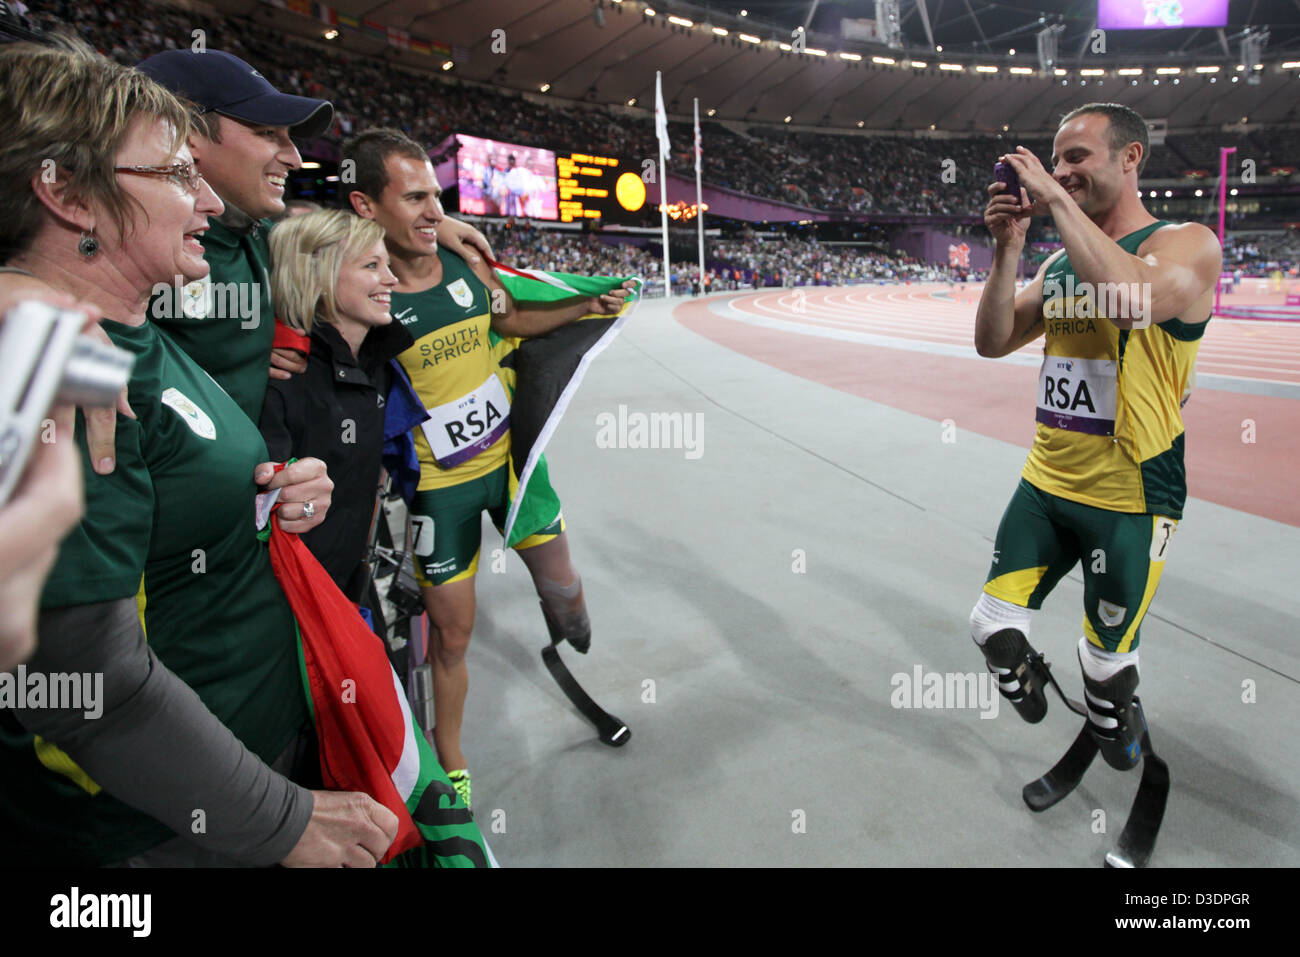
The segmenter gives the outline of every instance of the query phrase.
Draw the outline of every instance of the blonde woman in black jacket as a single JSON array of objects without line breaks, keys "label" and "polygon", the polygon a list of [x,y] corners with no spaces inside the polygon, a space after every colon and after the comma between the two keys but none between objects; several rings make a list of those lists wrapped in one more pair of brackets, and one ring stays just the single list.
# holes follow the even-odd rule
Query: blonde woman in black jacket
[{"label": "blonde woman in black jacket", "polygon": [[389,268],[382,227],[346,211],[324,210],[288,219],[271,231],[272,293],[280,322],[310,339],[307,372],[270,383],[259,424],[273,460],[316,456],[325,462],[336,483],[327,519],[302,539],[343,592],[354,601],[361,601],[366,584],[364,557],[381,471],[386,399],[394,372],[388,361],[412,345],[412,338],[389,313],[389,292],[398,281]]}]

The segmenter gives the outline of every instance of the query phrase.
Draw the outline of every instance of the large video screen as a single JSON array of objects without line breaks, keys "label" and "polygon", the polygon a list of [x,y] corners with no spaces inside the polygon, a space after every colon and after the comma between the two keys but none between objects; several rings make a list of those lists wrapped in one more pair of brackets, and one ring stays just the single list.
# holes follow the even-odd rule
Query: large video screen
[{"label": "large video screen", "polygon": [[1228,11],[1228,0],[1099,0],[1097,24],[1100,29],[1154,29],[1204,27],[1223,27],[1227,25]]},{"label": "large video screen", "polygon": [[459,211],[463,214],[498,216],[516,216],[556,221],[558,217],[556,183],[556,157],[553,151],[458,134],[457,172]]}]

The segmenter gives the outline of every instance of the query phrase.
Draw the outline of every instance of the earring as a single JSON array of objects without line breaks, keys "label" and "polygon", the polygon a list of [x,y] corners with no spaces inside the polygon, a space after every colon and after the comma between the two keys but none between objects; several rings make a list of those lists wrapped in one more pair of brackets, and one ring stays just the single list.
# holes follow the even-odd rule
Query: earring
[{"label": "earring", "polygon": [[97,253],[99,249],[99,241],[92,233],[83,231],[78,246],[79,253],[88,259],[93,258]]}]

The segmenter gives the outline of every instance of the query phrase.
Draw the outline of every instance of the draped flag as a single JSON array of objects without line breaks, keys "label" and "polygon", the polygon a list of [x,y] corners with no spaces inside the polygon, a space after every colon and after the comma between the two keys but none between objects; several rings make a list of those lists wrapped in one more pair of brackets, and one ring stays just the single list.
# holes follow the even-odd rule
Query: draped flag
[{"label": "draped flag", "polygon": [[[630,278],[638,284],[617,315],[588,315],[540,337],[527,339],[492,339],[507,380],[514,371],[510,420],[510,506],[504,533],[507,547],[512,547],[555,520],[560,505],[553,495],[528,491],[533,474],[545,474],[546,464],[542,453],[592,361],[616,337],[634,303],[640,301],[641,281],[638,277],[592,277],[531,269],[521,270],[493,262],[499,280],[517,304],[554,302],[579,296],[595,297],[619,288]],[[538,488],[549,488],[548,483],[538,483]]]},{"label": "draped flag", "polygon": [[400,822],[397,836],[380,863],[393,866],[491,867],[491,856],[470,811],[461,800],[415,722],[403,690],[377,635],[367,626],[355,606],[341,592],[297,535],[280,530],[277,516],[272,516],[270,542],[271,564],[299,627],[299,650],[304,686],[320,744],[320,763],[323,782],[327,789],[365,792],[394,813]]}]

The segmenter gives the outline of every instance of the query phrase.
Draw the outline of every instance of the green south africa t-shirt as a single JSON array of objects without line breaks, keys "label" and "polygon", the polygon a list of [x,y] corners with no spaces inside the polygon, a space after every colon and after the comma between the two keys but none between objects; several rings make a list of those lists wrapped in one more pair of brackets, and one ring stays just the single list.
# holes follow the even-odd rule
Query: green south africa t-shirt
[{"label": "green south africa t-shirt", "polygon": [[208,231],[201,240],[211,272],[205,281],[206,302],[203,308],[190,309],[173,294],[155,295],[149,306],[149,320],[168,333],[178,346],[213,377],[254,423],[259,421],[267,386],[274,329],[274,317],[270,294],[270,257],[268,235],[274,223],[263,219],[246,230],[235,230],[210,217]]},{"label": "green south africa t-shirt", "polygon": [[[102,324],[115,344],[137,355],[128,396],[137,420],[117,417],[117,466],[109,477],[93,474],[85,447],[84,424],[78,413],[77,440],[82,452],[86,497],[85,519],[64,541],[42,597],[42,608],[66,607],[132,597],[143,591],[145,636],[160,660],[196,691],[210,710],[253,752],[270,763],[308,720],[299,670],[295,621],[271,568],[268,546],[256,537],[254,468],[268,456],[257,428],[218,384],[162,332],[148,323],[137,328],[107,321]],[[0,723],[0,827],[21,822],[20,834],[6,834],[3,858],[21,850],[15,840],[49,863],[95,864],[119,860],[167,840],[170,830],[99,791],[93,796],[71,777],[51,771],[38,761],[33,739],[8,720]]]}]

